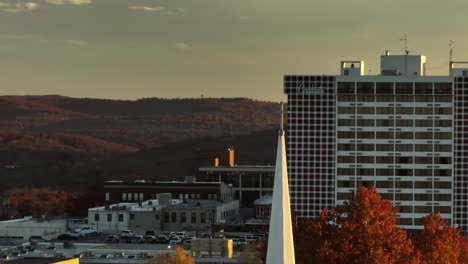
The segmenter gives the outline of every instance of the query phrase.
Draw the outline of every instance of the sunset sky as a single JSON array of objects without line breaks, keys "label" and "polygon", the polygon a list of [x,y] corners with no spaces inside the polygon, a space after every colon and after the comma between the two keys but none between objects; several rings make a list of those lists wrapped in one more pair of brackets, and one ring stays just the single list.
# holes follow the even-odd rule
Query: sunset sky
[{"label": "sunset sky", "polygon": [[339,61],[345,59],[361,59],[366,61],[366,71],[376,75],[379,70],[379,57],[387,48],[393,54],[402,54],[404,45],[400,39],[406,31],[409,40],[408,44],[411,54],[422,54],[428,56],[428,74],[447,75],[448,47],[449,39],[454,41],[454,59],[468,61],[468,36],[466,32],[468,0],[439,1],[431,0],[397,0],[391,1],[355,0],[117,0],[0,0],[0,95],[55,94],[78,97],[90,97],[120,99],[135,99],[145,97],[175,98],[180,97],[246,97],[263,100],[278,101],[285,100],[282,90],[282,75],[287,74],[338,74]]}]

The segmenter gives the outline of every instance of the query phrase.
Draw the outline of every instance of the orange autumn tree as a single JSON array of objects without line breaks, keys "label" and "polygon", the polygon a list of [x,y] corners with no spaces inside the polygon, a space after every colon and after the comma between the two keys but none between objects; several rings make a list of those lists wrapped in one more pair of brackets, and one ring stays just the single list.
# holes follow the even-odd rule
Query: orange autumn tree
[{"label": "orange autumn tree", "polygon": [[436,212],[422,218],[424,229],[417,237],[415,242],[416,246],[420,251],[422,255],[421,264],[444,264],[449,263],[456,264],[460,258],[461,246],[461,240],[460,231],[448,225],[447,221],[442,218],[439,212]]},{"label": "orange autumn tree", "polygon": [[194,264],[194,260],[191,256],[187,256],[183,248],[181,247],[177,247],[174,253],[170,254],[166,253],[160,253],[146,263],[147,264]]},{"label": "orange autumn tree", "polygon": [[[391,201],[381,199],[375,188],[367,189],[361,186],[355,195],[343,205],[328,212],[324,211],[319,219],[313,220],[310,224],[299,227],[296,233],[310,234],[307,241],[294,241],[301,244],[295,248],[299,249],[305,243],[310,245],[309,250],[302,248],[308,252],[310,260],[300,260],[296,263],[328,263],[332,264],[341,263],[391,264],[396,263],[419,263],[419,258],[406,231],[396,226],[396,217],[397,209],[393,207]],[[297,251],[296,255],[302,254]],[[308,230],[303,228],[308,226]]]}]

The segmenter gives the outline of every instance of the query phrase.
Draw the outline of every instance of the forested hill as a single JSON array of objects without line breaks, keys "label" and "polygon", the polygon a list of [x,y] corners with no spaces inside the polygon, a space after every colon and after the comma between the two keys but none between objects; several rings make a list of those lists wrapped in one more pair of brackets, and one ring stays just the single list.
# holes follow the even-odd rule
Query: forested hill
[{"label": "forested hill", "polygon": [[279,108],[278,103],[265,102],[243,98],[221,99],[168,99],[150,98],[133,101],[79,98],[74,98],[59,96],[0,96],[0,149],[13,149],[17,146],[22,149],[29,147],[36,151],[41,145],[47,150],[66,150],[89,151],[88,145],[95,145],[97,150],[100,146],[106,150],[133,151],[137,149],[151,148],[188,139],[206,136],[232,136],[249,134],[254,131],[267,130],[277,126],[279,118]]}]

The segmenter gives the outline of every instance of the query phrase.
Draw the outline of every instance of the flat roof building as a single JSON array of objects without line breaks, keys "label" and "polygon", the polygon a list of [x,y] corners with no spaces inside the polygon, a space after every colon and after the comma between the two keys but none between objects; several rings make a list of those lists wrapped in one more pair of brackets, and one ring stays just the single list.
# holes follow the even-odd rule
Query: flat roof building
[{"label": "flat roof building", "polygon": [[422,229],[421,217],[438,210],[454,227],[460,227],[466,235],[468,228],[468,68],[453,67],[465,63],[450,61],[449,76],[427,76],[426,57],[418,55],[391,55],[387,52],[381,58],[380,75],[365,75],[364,61],[341,61],[341,75],[284,75],[284,91],[288,97],[287,153],[292,207],[299,217],[317,217],[324,208],[329,208],[343,203],[361,185],[368,187],[375,186],[383,198],[392,200],[399,209],[397,224],[408,229]]}]

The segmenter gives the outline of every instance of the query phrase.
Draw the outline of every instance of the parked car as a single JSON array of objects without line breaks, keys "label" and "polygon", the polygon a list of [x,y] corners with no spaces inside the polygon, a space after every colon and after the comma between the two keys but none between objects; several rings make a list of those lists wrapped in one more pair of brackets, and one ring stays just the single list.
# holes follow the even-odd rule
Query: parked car
[{"label": "parked car", "polygon": [[120,238],[122,239],[126,239],[130,238],[134,236],[134,233],[130,230],[123,230],[121,233]]},{"label": "parked car", "polygon": [[174,232],[164,231],[166,232],[160,232],[159,235],[162,235],[168,237],[169,239],[173,237],[175,234]]},{"label": "parked car", "polygon": [[175,237],[182,239],[185,237],[186,233],[187,232],[177,232],[176,234],[175,232]]},{"label": "parked car", "polygon": [[127,239],[127,243],[137,244],[141,244],[145,241],[142,235],[135,235],[132,237]]},{"label": "parked car", "polygon": [[58,236],[58,239],[61,240],[78,240],[80,236],[80,234],[78,233],[74,233],[69,232],[62,234]]},{"label": "parked car", "polygon": [[151,235],[146,235],[142,238],[144,239],[144,243],[156,243],[157,238],[155,237],[157,236]]},{"label": "parked car", "polygon": [[119,238],[115,235],[108,235],[106,238],[105,242],[108,243],[117,243],[119,242]]},{"label": "parked car", "polygon": [[31,236],[29,239],[30,243],[31,241],[42,242],[49,242],[50,240],[45,238],[41,236]]},{"label": "parked car", "polygon": [[163,244],[165,244],[169,242],[170,241],[170,237],[169,239],[168,237],[163,235],[159,235],[156,240],[156,243]]},{"label": "parked car", "polygon": [[182,243],[182,239],[180,238],[172,238],[169,242],[170,245],[180,245]]},{"label": "parked car", "polygon": [[75,229],[76,233],[78,233],[83,236],[90,235],[95,235],[101,233],[100,231],[96,230],[91,227],[82,227],[84,228]]},{"label": "parked car", "polygon": [[156,235],[154,231],[146,231],[145,234],[146,235],[156,236]]}]

